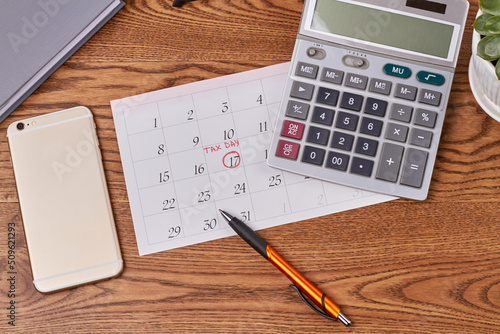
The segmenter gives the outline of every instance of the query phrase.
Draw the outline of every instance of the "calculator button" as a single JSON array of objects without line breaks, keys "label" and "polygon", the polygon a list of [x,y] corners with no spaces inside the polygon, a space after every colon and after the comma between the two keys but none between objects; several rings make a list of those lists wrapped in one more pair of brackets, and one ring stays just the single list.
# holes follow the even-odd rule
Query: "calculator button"
[{"label": "calculator button", "polygon": [[306,141],[309,142],[318,144],[323,145],[327,145],[330,134],[329,130],[317,127],[311,126],[309,129]]},{"label": "calculator button", "polygon": [[325,108],[316,106],[313,113],[311,121],[315,123],[323,124],[324,125],[331,126],[333,122],[335,111],[330,109]]},{"label": "calculator button", "polygon": [[390,117],[391,119],[400,121],[408,123],[410,122],[413,110],[413,107],[394,103],[392,106],[391,111]]},{"label": "calculator button", "polygon": [[379,137],[382,129],[383,123],[382,121],[370,118],[364,117],[363,117],[361,122],[360,131],[361,133]]},{"label": "calculator button", "polygon": [[372,98],[367,98],[367,100],[364,111],[365,113],[377,116],[384,117],[386,112],[387,106],[387,102],[385,101]]},{"label": "calculator button", "polygon": [[425,71],[421,71],[417,73],[417,80],[423,83],[426,83],[438,86],[440,86],[444,84],[445,80],[444,76],[440,74]]},{"label": "calculator button", "polygon": [[407,139],[407,136],[409,128],[406,126],[398,124],[392,123],[388,123],[386,134],[385,138],[388,139],[404,143]]},{"label": "calculator button", "polygon": [[412,72],[410,68],[389,63],[384,66],[383,71],[388,75],[394,76],[402,78],[408,78],[410,77]]},{"label": "calculator button", "polygon": [[338,101],[339,91],[322,87],[320,87],[318,93],[317,97],[316,102],[333,106],[336,106]]},{"label": "calculator button", "polygon": [[304,129],[304,124],[291,121],[287,120],[283,121],[283,125],[281,133],[282,136],[300,140],[302,137]]},{"label": "calculator button", "polygon": [[410,144],[418,146],[423,147],[429,148],[431,144],[433,134],[432,132],[416,128],[413,128],[411,132],[410,139]]},{"label": "calculator button", "polygon": [[437,114],[436,112],[423,109],[417,109],[414,121],[414,124],[430,128],[433,128],[435,125]]},{"label": "calculator button", "polygon": [[377,141],[370,139],[362,137],[358,137],[355,149],[355,152],[361,154],[372,156],[375,156],[377,151],[378,143]]},{"label": "calculator button", "polygon": [[339,112],[338,115],[335,125],[338,128],[344,129],[346,130],[355,131],[357,127],[359,116],[343,112]]},{"label": "calculator button", "polygon": [[316,78],[319,67],[316,65],[309,64],[304,62],[298,62],[297,65],[295,75],[308,78],[314,79]]},{"label": "calculator button", "polygon": [[365,176],[371,176],[373,168],[373,161],[368,160],[357,157],[353,157],[353,158],[350,170],[351,173],[360,175]]},{"label": "calculator button", "polygon": [[302,162],[310,163],[313,164],[318,165],[322,165],[323,163],[324,158],[325,154],[325,150],[322,149],[309,146],[305,146],[304,151],[302,158]]},{"label": "calculator button", "polygon": [[419,102],[422,103],[431,105],[435,106],[439,106],[441,100],[442,94],[439,92],[434,91],[430,90],[423,89],[420,91],[419,98]]},{"label": "calculator button", "polygon": [[392,84],[390,81],[372,78],[370,82],[369,91],[385,95],[389,95],[391,90]]},{"label": "calculator button", "polygon": [[350,151],[352,148],[353,143],[354,139],[354,136],[349,134],[344,133],[335,131],[332,137],[332,141],[330,146],[333,148],[341,149],[346,151]]},{"label": "calculator button", "polygon": [[383,146],[379,164],[376,174],[376,178],[391,182],[396,182],[399,172],[403,155],[404,147],[402,146],[389,143],[384,143]]},{"label": "calculator button", "polygon": [[332,83],[341,85],[343,79],[344,73],[343,71],[328,68],[324,68],[321,75],[320,80],[323,81]]},{"label": "calculator button", "polygon": [[346,79],[345,86],[359,89],[364,90],[365,90],[367,85],[368,79],[368,77],[360,75],[348,73],[346,77]]},{"label": "calculator button", "polygon": [[300,146],[298,143],[295,143],[283,140],[279,140],[277,147],[276,156],[282,157],[294,160],[296,161]]},{"label": "calculator button", "polygon": [[413,86],[405,85],[401,84],[397,84],[396,86],[395,97],[413,101],[415,100],[417,92],[417,88]]},{"label": "calculator button", "polygon": [[407,152],[403,166],[402,175],[400,183],[406,185],[414,187],[419,188],[421,187],[426,164],[428,155],[427,151],[424,151],[412,148],[409,148]]},{"label": "calculator button", "polygon": [[346,109],[356,111],[360,111],[363,101],[363,96],[346,92],[344,92],[342,96],[340,107]]},{"label": "calculator button", "polygon": [[297,81],[294,81],[292,85],[291,93],[291,97],[293,97],[306,100],[311,100],[314,90],[314,85]]},{"label": "calculator button", "polygon": [[304,120],[307,118],[308,113],[309,109],[309,105],[308,104],[296,101],[290,100],[288,103],[286,112],[286,116],[287,116]]},{"label": "calculator button", "polygon": [[344,154],[330,151],[328,155],[326,163],[326,167],[338,170],[345,171],[347,170],[347,168],[349,160],[349,155]]}]

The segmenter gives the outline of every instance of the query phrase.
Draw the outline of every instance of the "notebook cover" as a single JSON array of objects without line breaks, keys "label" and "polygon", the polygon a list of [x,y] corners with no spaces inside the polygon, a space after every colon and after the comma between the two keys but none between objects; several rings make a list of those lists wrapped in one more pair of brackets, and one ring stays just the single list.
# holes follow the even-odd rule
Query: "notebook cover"
[{"label": "notebook cover", "polygon": [[22,1],[5,1],[0,12],[0,20],[2,24],[0,30],[0,123],[16,108],[91,37],[113,16],[126,4],[121,0],[26,0]]}]

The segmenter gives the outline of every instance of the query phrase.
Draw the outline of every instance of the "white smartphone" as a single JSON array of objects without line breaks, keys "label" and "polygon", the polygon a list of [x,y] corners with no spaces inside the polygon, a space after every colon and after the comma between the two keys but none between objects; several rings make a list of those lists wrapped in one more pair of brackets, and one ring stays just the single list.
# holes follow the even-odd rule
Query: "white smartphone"
[{"label": "white smartphone", "polygon": [[33,281],[37,290],[44,293],[56,291],[116,276],[122,272],[123,264],[104,173],[93,117],[89,109],[85,107],[76,107],[65,110],[14,122],[8,127],[7,134],[14,171],[33,277]]}]

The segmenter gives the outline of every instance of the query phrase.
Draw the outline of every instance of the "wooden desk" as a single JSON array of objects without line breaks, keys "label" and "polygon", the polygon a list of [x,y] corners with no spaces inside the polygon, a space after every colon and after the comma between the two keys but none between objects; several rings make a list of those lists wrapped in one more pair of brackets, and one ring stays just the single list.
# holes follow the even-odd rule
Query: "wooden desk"
[{"label": "wooden desk", "polygon": [[[468,67],[471,51],[472,22],[478,8],[477,0],[473,0],[448,108],[448,113],[428,199],[422,202],[400,200],[265,230],[260,233],[288,260],[336,301],[354,324],[349,328],[322,318],[313,313],[288,286],[288,280],[237,237],[233,237],[142,257],[138,255],[110,106],[110,100],[288,61],[291,56],[303,3],[297,0],[200,0],[172,9],[170,0],[129,1],[124,8],[10,116],[0,127],[0,235],[0,310],[0,331],[54,333],[62,332],[117,333],[322,333],[326,332],[379,333],[500,333],[500,125],[482,111],[472,96],[468,81]],[[119,278],[49,295],[41,295],[33,287],[13,174],[8,157],[9,151],[5,136],[7,125],[13,121],[78,105],[88,106],[95,115],[110,193],[126,269]],[[15,327],[8,326],[10,284],[7,280],[7,225],[10,221],[16,223]]]}]

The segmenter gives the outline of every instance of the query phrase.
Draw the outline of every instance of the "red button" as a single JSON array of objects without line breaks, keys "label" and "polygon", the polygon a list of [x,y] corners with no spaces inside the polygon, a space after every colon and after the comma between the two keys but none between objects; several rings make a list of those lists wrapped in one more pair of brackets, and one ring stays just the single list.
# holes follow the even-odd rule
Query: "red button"
[{"label": "red button", "polygon": [[283,123],[283,125],[281,134],[282,136],[296,139],[300,140],[302,137],[304,128],[304,124],[286,120]]},{"label": "red button", "polygon": [[294,143],[282,140],[278,141],[278,146],[276,154],[278,156],[290,159],[296,160],[299,150],[300,146],[298,143]]}]

